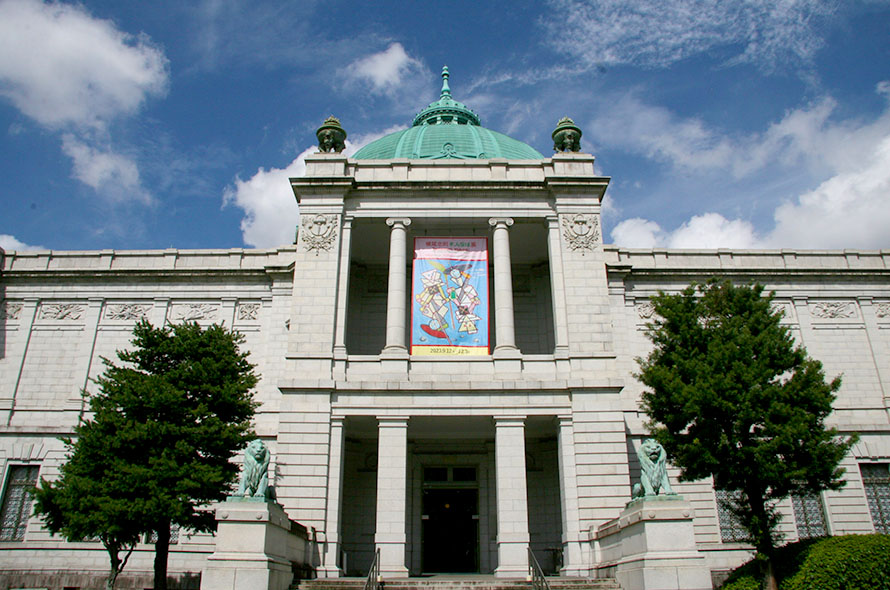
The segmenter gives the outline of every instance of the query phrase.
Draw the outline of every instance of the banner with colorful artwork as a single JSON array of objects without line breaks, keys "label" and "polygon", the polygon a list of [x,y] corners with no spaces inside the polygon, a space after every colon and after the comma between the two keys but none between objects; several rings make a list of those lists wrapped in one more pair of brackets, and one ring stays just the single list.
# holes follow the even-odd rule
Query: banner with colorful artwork
[{"label": "banner with colorful artwork", "polygon": [[411,355],[489,355],[488,257],[487,237],[416,237],[414,246],[412,301]]}]

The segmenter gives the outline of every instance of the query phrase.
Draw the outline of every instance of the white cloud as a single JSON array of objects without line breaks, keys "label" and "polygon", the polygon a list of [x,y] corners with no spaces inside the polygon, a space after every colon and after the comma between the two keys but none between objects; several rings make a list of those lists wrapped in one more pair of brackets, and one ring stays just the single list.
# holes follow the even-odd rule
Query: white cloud
[{"label": "white cloud", "polygon": [[0,234],[0,249],[7,251],[43,250],[44,246],[29,245],[20,241],[13,236],[8,234]]},{"label": "white cloud", "polygon": [[121,202],[140,202],[147,205],[152,202],[151,196],[142,186],[138,167],[132,159],[124,155],[116,153],[107,148],[103,150],[89,145],[79,140],[73,134],[64,134],[62,149],[73,161],[73,177],[96,190],[99,194],[112,201]]},{"label": "white cloud", "polygon": [[706,213],[692,218],[673,231],[667,233],[655,222],[639,218],[628,219],[619,223],[611,233],[612,239],[617,245],[632,248],[652,248],[658,246],[679,249],[705,249],[728,248],[744,249],[762,247],[751,224],[743,220],[728,220],[718,213]]},{"label": "white cloud", "polygon": [[664,67],[688,57],[722,48],[735,52],[729,63],[750,63],[768,71],[789,63],[808,64],[824,43],[819,30],[820,22],[836,11],[836,0],[749,0],[729,2],[716,0],[550,0],[551,10],[545,24],[550,36],[552,47],[580,59],[589,66],[630,64],[646,67]]},{"label": "white cloud", "polygon": [[166,90],[168,80],[167,61],[163,53],[144,36],[134,36],[119,30],[112,22],[91,17],[82,6],[41,2],[37,0],[5,0],[0,5],[0,93],[8,99],[22,112],[42,125],[52,128],[68,125],[87,127],[100,126],[114,117],[134,113],[149,95],[162,95]]},{"label": "white cloud", "polygon": [[840,173],[825,181],[813,190],[779,206],[775,212],[776,226],[765,242],[776,247],[791,244],[797,247],[812,248],[890,248],[890,139],[889,135],[880,142],[871,155],[856,168]]},{"label": "white cloud", "polygon": [[293,243],[297,224],[299,219],[298,208],[288,179],[305,175],[305,157],[318,151],[315,146],[305,150],[284,169],[272,168],[268,170],[261,168],[248,180],[235,179],[234,187],[227,188],[223,196],[223,206],[233,204],[246,212],[241,224],[243,240],[246,245],[259,248],[264,248]]},{"label": "white cloud", "polygon": [[427,77],[427,70],[420,61],[408,55],[402,45],[394,41],[386,50],[354,61],[344,69],[344,73],[349,81],[362,83],[367,86],[372,93],[392,95],[412,77]]}]

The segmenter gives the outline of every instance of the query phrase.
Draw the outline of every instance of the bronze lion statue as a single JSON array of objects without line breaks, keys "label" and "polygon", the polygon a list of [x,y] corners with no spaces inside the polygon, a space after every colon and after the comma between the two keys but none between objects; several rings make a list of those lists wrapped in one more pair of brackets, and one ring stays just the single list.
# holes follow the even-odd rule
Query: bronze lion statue
[{"label": "bronze lion statue", "polygon": [[264,443],[260,439],[255,439],[248,444],[244,456],[244,465],[238,490],[236,496],[266,498],[268,494],[268,468],[270,460],[270,454]]},{"label": "bronze lion statue", "polygon": [[676,495],[669,483],[666,465],[666,452],[662,445],[654,439],[650,438],[644,440],[638,452],[638,456],[641,467],[641,482],[633,486],[633,498],[661,495]]}]

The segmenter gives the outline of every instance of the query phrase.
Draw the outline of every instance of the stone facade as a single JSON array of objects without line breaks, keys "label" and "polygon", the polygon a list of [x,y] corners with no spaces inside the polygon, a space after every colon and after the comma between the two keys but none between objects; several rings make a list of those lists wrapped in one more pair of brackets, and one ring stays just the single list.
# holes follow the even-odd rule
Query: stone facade
[{"label": "stone facade", "polygon": [[[858,465],[890,463],[890,251],[703,251],[629,250],[602,244],[601,201],[610,179],[595,174],[591,155],[567,152],[543,160],[351,160],[333,152],[308,157],[305,177],[290,180],[302,213],[296,245],[270,250],[182,251],[10,252],[3,255],[0,280],[0,468],[39,464],[41,477],[54,478],[64,457],[58,437],[69,434],[84,410],[80,394],[102,370],[101,358],[127,346],[136,320],[218,322],[242,332],[259,374],[257,431],[272,452],[271,479],[288,517],[304,526],[318,576],[365,575],[378,548],[385,577],[443,571],[465,571],[524,578],[529,545],[545,569],[565,575],[597,577],[615,572],[614,522],[622,515],[640,471],[635,452],[646,433],[639,409],[635,359],[650,350],[644,327],[653,314],[649,299],[660,290],[671,292],[714,275],[764,283],[785,313],[785,323],[831,376],[845,376],[831,422],[845,432],[859,432],[862,438],[846,462],[847,487],[820,497],[828,533],[866,533],[876,530]],[[470,358],[411,356],[408,345],[411,243],[416,236],[487,236],[490,247],[492,354]],[[106,557],[98,543],[68,543],[48,535],[32,517],[22,539],[0,542],[4,572],[105,569]],[[688,503],[697,575],[729,569],[750,555],[747,545],[723,540],[717,501],[709,481],[675,485]],[[212,536],[183,534],[171,552],[171,572],[194,575],[205,570],[216,541]],[[782,529],[789,541],[798,538],[799,517],[788,500]],[[140,546],[127,570],[151,571],[151,545]],[[450,546],[435,542],[446,524],[462,527]]]}]

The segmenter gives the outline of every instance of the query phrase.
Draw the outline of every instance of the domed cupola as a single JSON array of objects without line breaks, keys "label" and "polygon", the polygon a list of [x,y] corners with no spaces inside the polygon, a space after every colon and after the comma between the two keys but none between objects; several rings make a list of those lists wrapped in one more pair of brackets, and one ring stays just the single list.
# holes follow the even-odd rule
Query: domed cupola
[{"label": "domed cupola", "polygon": [[452,97],[449,82],[449,72],[446,65],[442,72],[442,87],[439,99],[425,108],[416,115],[410,128],[383,137],[361,148],[352,158],[361,160],[382,159],[481,159],[499,158],[515,160],[543,159],[543,155],[529,145],[492,130],[481,127],[478,115],[462,103]]}]

